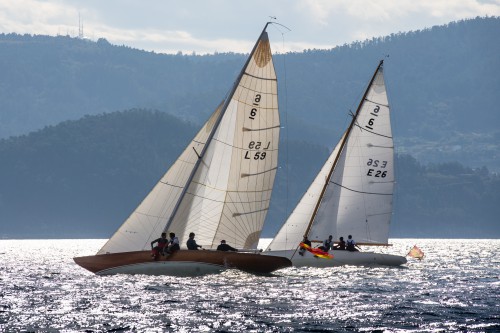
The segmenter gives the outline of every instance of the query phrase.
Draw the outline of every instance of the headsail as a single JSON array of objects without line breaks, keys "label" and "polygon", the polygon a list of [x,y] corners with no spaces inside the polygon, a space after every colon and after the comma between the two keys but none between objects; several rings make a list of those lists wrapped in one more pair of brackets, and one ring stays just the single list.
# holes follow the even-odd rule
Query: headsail
[{"label": "headsail", "polygon": [[181,195],[183,189],[198,159],[197,152],[201,152],[205,145],[208,137],[221,111],[220,105],[175,162],[154,187],[116,232],[100,250],[98,254],[123,252],[147,249],[151,241],[159,237],[165,226],[175,206]]},{"label": "headsail", "polygon": [[267,250],[292,250],[297,248],[298,244],[302,241],[314,212],[319,199],[320,200],[322,191],[325,185],[328,181],[328,176],[340,148],[340,142],[339,142],[314,180],[284,224],[268,246]]},{"label": "headsail", "polygon": [[349,128],[296,208],[269,246],[268,250],[288,250],[296,248],[305,234],[312,240],[321,240],[331,235],[336,239],[352,234],[357,242],[386,244],[388,240],[389,225],[392,213],[392,198],[394,183],[393,160],[393,144],[390,120],[390,114],[381,61],[368,87]]},{"label": "headsail", "polygon": [[134,251],[149,248],[149,243],[164,230],[175,232],[183,245],[191,232],[196,232],[197,242],[207,248],[216,247],[223,238],[235,248],[255,248],[258,242],[269,204],[278,162],[279,121],[277,89],[277,82],[267,33],[265,27],[227,98],[217,109],[177,160],[138,207],[98,253]]}]

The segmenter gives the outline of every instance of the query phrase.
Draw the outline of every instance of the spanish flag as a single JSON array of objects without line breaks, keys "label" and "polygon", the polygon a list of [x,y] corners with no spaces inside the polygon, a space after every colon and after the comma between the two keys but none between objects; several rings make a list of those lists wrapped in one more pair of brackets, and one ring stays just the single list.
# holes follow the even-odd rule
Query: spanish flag
[{"label": "spanish flag", "polygon": [[329,253],[317,248],[312,248],[308,245],[301,242],[299,245],[300,247],[305,249],[315,255],[316,257],[326,259],[332,259],[333,257],[333,255],[329,254]]}]

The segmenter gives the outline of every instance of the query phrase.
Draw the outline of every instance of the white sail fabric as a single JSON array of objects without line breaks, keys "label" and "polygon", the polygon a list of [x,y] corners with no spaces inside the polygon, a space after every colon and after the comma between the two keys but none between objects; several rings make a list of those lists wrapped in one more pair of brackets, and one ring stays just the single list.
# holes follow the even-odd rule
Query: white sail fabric
[{"label": "white sail fabric", "polygon": [[342,150],[317,214],[309,234],[310,239],[322,240],[332,234],[336,240],[341,236],[346,237],[351,234],[357,242],[387,244],[388,240],[389,227],[392,215],[392,198],[394,183],[393,142],[390,121],[390,113],[382,69],[380,68],[377,73],[364,101],[363,100],[355,123]]},{"label": "white sail fabric", "polygon": [[150,248],[150,242],[159,237],[172,213],[176,203],[178,201],[184,187],[198,159],[198,155],[202,150],[211,131],[221,111],[220,105],[186,148],[181,155],[129,217],[101,249],[98,254],[123,252],[139,250]]},{"label": "white sail fabric", "polygon": [[[356,121],[350,132],[346,132],[297,206],[268,247],[268,251],[292,250],[297,248],[306,232],[319,199],[320,204],[317,212],[312,221],[308,235],[310,240],[322,241],[331,235],[337,240],[341,235],[346,239],[349,234],[358,242],[371,243],[387,243],[392,210],[392,198],[394,182],[393,144],[388,101],[381,67],[380,66],[367,92],[366,97],[360,106]],[[326,180],[337,157],[338,158],[330,179]],[[349,135],[341,152],[340,150],[345,135]],[[323,197],[320,196],[327,180],[327,184]]]},{"label": "white sail fabric", "polygon": [[267,33],[264,32],[246,67],[218,128],[180,206],[179,211],[168,229],[182,235],[181,239],[187,240],[189,232],[195,232],[197,242],[207,248],[216,248],[224,238],[232,247],[243,248],[256,248],[267,212],[269,206],[278,160],[279,122],[277,90],[277,83]]},{"label": "white sail fabric", "polygon": [[302,241],[312,217],[316,206],[321,196],[323,189],[328,181],[328,176],[332,167],[339,150],[341,140],[330,155],[320,171],[287,220],[268,246],[266,251],[279,250],[292,250],[297,248],[298,244]]},{"label": "white sail fabric", "polygon": [[215,248],[223,238],[233,247],[244,248],[256,248],[268,209],[278,161],[279,121],[276,77],[267,33],[263,31],[228,101],[219,107],[170,169],[114,235],[97,254],[121,252],[149,249],[151,241],[159,237],[162,231],[175,232],[179,238],[181,247],[186,243],[190,232],[195,232],[197,243],[206,248]]}]

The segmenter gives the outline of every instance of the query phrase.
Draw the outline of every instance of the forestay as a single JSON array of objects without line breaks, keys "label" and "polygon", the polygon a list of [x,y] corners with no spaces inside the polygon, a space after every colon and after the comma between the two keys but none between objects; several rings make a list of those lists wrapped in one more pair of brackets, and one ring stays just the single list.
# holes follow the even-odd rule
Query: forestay
[{"label": "forestay", "polygon": [[256,248],[268,209],[278,162],[279,121],[276,77],[267,33],[264,29],[229,95],[205,124],[178,159],[108,242],[103,247],[98,254],[141,250],[150,248],[150,242],[158,237],[162,231],[175,232],[183,247],[190,232],[196,233],[197,242],[205,248],[215,248],[223,238],[235,248]]}]

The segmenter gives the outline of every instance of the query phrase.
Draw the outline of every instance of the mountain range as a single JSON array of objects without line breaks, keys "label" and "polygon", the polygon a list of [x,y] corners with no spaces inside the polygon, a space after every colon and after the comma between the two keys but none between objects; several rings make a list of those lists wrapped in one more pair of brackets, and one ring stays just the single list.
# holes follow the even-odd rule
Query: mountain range
[{"label": "mountain range", "polygon": [[[107,238],[128,216],[142,200],[182,151],[197,131],[198,126],[162,112],[142,109],[86,116],[78,120],[63,122],[23,136],[0,140],[0,237],[17,238],[43,237],[48,238]],[[489,172],[486,167],[473,169],[456,162],[428,165],[423,165],[410,155],[398,154],[396,160],[396,193],[394,197],[394,212],[391,233],[391,237],[500,237],[497,218],[500,214],[500,175]],[[305,141],[281,140],[278,171],[263,236],[272,238],[316,175],[329,154],[327,147]]]},{"label": "mountain range", "polygon": [[[160,54],[114,45],[103,39],[93,41],[63,36],[0,34],[0,224],[2,237],[28,237],[32,234],[47,237],[107,237],[128,214],[172,162],[200,124],[204,122],[228,90],[244,62],[246,55],[230,53],[208,55]],[[483,17],[417,31],[398,33],[333,48],[275,55],[274,59],[279,81],[279,98],[282,127],[282,144],[288,151],[280,156],[280,169],[264,235],[270,237],[306,188],[346,126],[378,61],[385,58],[385,74],[393,117],[394,134],[400,167],[395,205],[393,236],[486,237],[500,233],[497,223],[499,195],[500,148],[499,111],[497,97],[500,86],[500,18]]]},{"label": "mountain range", "polygon": [[[473,167],[487,166],[491,170],[500,171],[500,131],[497,125],[500,121],[497,97],[500,90],[500,17],[483,17],[410,32],[401,32],[378,38],[344,45],[327,50],[306,50],[300,53],[277,54],[274,58],[279,80],[279,96],[283,123],[291,139],[305,139],[329,147],[344,129],[351,110],[355,109],[369,78],[381,58],[385,58],[385,74],[394,117],[393,121],[396,144],[400,152],[410,153],[422,162],[438,162],[455,160]],[[203,123],[228,90],[245,60],[246,55],[229,53],[208,55],[160,54],[110,44],[104,39],[93,41],[65,36],[51,36],[0,34],[0,138],[19,135],[67,120],[75,120],[87,115],[137,108],[156,109],[199,124]]]}]

